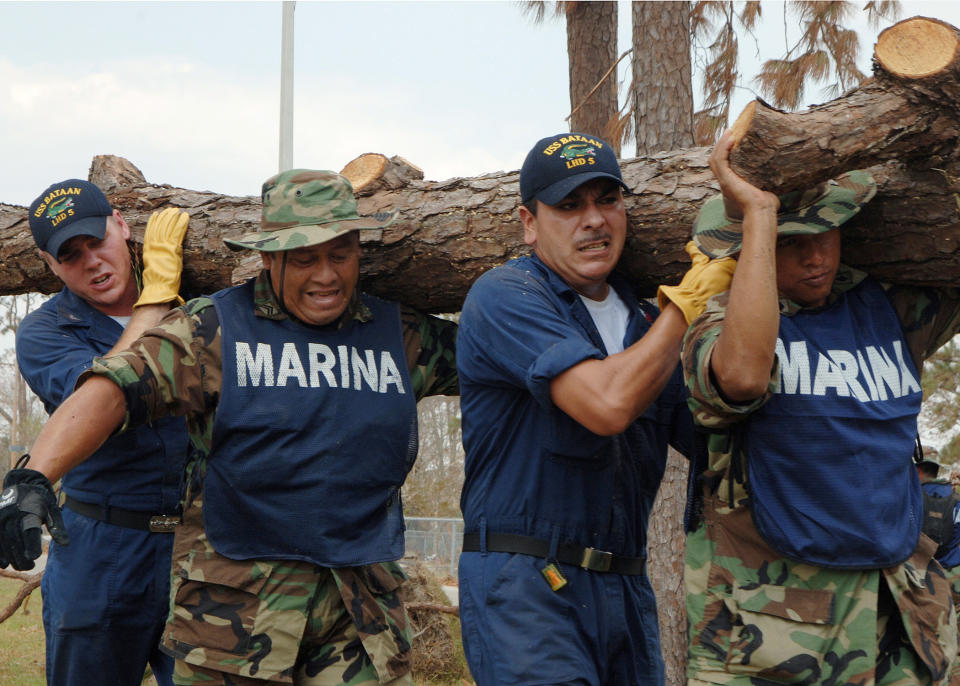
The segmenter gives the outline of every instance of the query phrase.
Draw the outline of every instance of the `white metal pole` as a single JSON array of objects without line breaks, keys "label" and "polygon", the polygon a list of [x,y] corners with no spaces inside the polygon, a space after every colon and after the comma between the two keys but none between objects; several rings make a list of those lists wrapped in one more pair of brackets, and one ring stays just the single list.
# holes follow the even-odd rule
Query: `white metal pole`
[{"label": "white metal pole", "polygon": [[294,77],[294,13],[296,2],[291,0],[284,0],[282,6],[281,82],[280,126],[279,137],[279,172],[293,168],[293,99]]}]

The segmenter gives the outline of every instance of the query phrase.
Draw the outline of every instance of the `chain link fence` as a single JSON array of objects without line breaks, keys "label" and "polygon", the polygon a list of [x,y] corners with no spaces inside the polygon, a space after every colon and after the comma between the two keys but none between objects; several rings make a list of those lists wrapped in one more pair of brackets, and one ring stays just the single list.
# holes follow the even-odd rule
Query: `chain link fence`
[{"label": "chain link fence", "polygon": [[406,555],[415,557],[428,567],[439,577],[457,578],[457,565],[462,546],[463,520],[455,518],[405,517],[406,531],[405,535]]}]

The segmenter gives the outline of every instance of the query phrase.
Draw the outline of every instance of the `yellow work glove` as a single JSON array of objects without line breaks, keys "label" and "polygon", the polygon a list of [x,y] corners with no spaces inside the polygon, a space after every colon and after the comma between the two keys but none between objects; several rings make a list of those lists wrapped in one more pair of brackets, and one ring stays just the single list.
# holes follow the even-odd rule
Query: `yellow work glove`
[{"label": "yellow work glove", "polygon": [[711,259],[699,250],[693,241],[689,241],[685,247],[692,260],[692,265],[677,286],[659,286],[658,291],[658,303],[661,310],[665,309],[669,302],[673,302],[683,313],[688,325],[703,312],[710,297],[728,290],[737,264],[734,258]]},{"label": "yellow work glove", "polygon": [[178,293],[180,285],[182,266],[182,244],[190,219],[189,214],[173,207],[152,214],[145,230],[143,250],[143,283],[140,296],[134,307],[175,301],[178,305],[184,302]]}]

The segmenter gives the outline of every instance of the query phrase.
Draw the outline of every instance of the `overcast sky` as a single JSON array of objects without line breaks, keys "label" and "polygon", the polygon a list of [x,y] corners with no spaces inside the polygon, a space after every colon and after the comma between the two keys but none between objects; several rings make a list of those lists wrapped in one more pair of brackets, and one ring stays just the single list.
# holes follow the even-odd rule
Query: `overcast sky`
[{"label": "overcast sky", "polygon": [[[51,182],[86,175],[94,154],[120,154],[138,166],[150,182],[236,194],[258,194],[260,183],[277,170],[281,2],[76,2],[70,3],[0,2],[4,40],[0,47],[0,202],[26,205]],[[562,131],[569,108],[564,24],[554,19],[537,26],[512,2],[300,2],[296,4],[295,65],[294,167],[338,169],[362,152],[398,153],[423,169],[428,180],[518,168],[528,148],[540,137]],[[758,61],[783,53],[784,31],[795,30],[797,20],[783,19],[780,2],[763,3],[765,23],[757,38],[742,37],[744,72],[751,75]],[[901,19],[921,13],[960,25],[960,2],[905,2]],[[861,68],[867,72],[876,34],[863,23]],[[629,4],[621,3],[621,44],[618,55],[629,41]],[[734,106],[737,113],[752,95],[743,91]],[[824,101],[814,90],[809,102]]]}]

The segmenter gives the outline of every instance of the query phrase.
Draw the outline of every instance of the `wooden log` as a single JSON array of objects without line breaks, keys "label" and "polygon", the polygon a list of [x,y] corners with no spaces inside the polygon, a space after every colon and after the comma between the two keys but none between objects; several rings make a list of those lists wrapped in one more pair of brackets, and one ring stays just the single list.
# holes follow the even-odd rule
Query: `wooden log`
[{"label": "wooden log", "polygon": [[[402,188],[358,198],[361,213],[398,209],[398,220],[385,230],[364,232],[363,287],[377,295],[402,300],[427,311],[457,311],[470,284],[484,271],[526,251],[516,210],[519,203],[517,172],[499,173],[440,182],[412,181]],[[960,163],[939,159],[931,169],[915,169],[893,162],[872,169],[881,187],[875,200],[845,228],[845,262],[866,268],[879,277],[904,283],[953,284],[960,269],[960,212],[955,195],[960,193]],[[644,293],[653,294],[658,283],[676,283],[689,263],[683,248],[700,205],[717,190],[706,160],[710,149],[697,148],[623,161],[624,178],[634,192],[627,197],[629,232],[621,268],[639,283]],[[151,211],[172,204],[183,208],[192,215],[185,247],[183,291],[187,296],[216,290],[257,272],[259,261],[257,254],[226,250],[221,239],[257,230],[260,213],[259,198],[187,190],[165,185],[144,185],[114,188],[107,195],[132,226],[135,240],[142,241],[142,230]],[[60,285],[36,253],[29,231],[25,208],[0,204],[0,294],[58,290]],[[95,165],[116,164],[116,160],[101,158]]]},{"label": "wooden log", "polygon": [[371,195],[378,190],[388,189],[392,190],[401,188],[413,180],[422,180],[424,175],[422,170],[402,157],[396,156],[390,158],[378,153],[365,153],[348,163],[340,172],[344,176],[350,180],[356,195],[361,196]]},{"label": "wooden log", "polygon": [[957,29],[938,20],[915,17],[891,26],[879,35],[874,58],[874,78],[834,101],[797,113],[782,112],[759,100],[749,104],[731,127],[740,142],[731,155],[731,165],[743,177],[762,188],[777,193],[808,187],[848,170],[870,167],[892,160],[907,162],[915,159],[920,166],[930,157],[952,157],[960,137],[960,62],[957,58],[960,39]]}]

